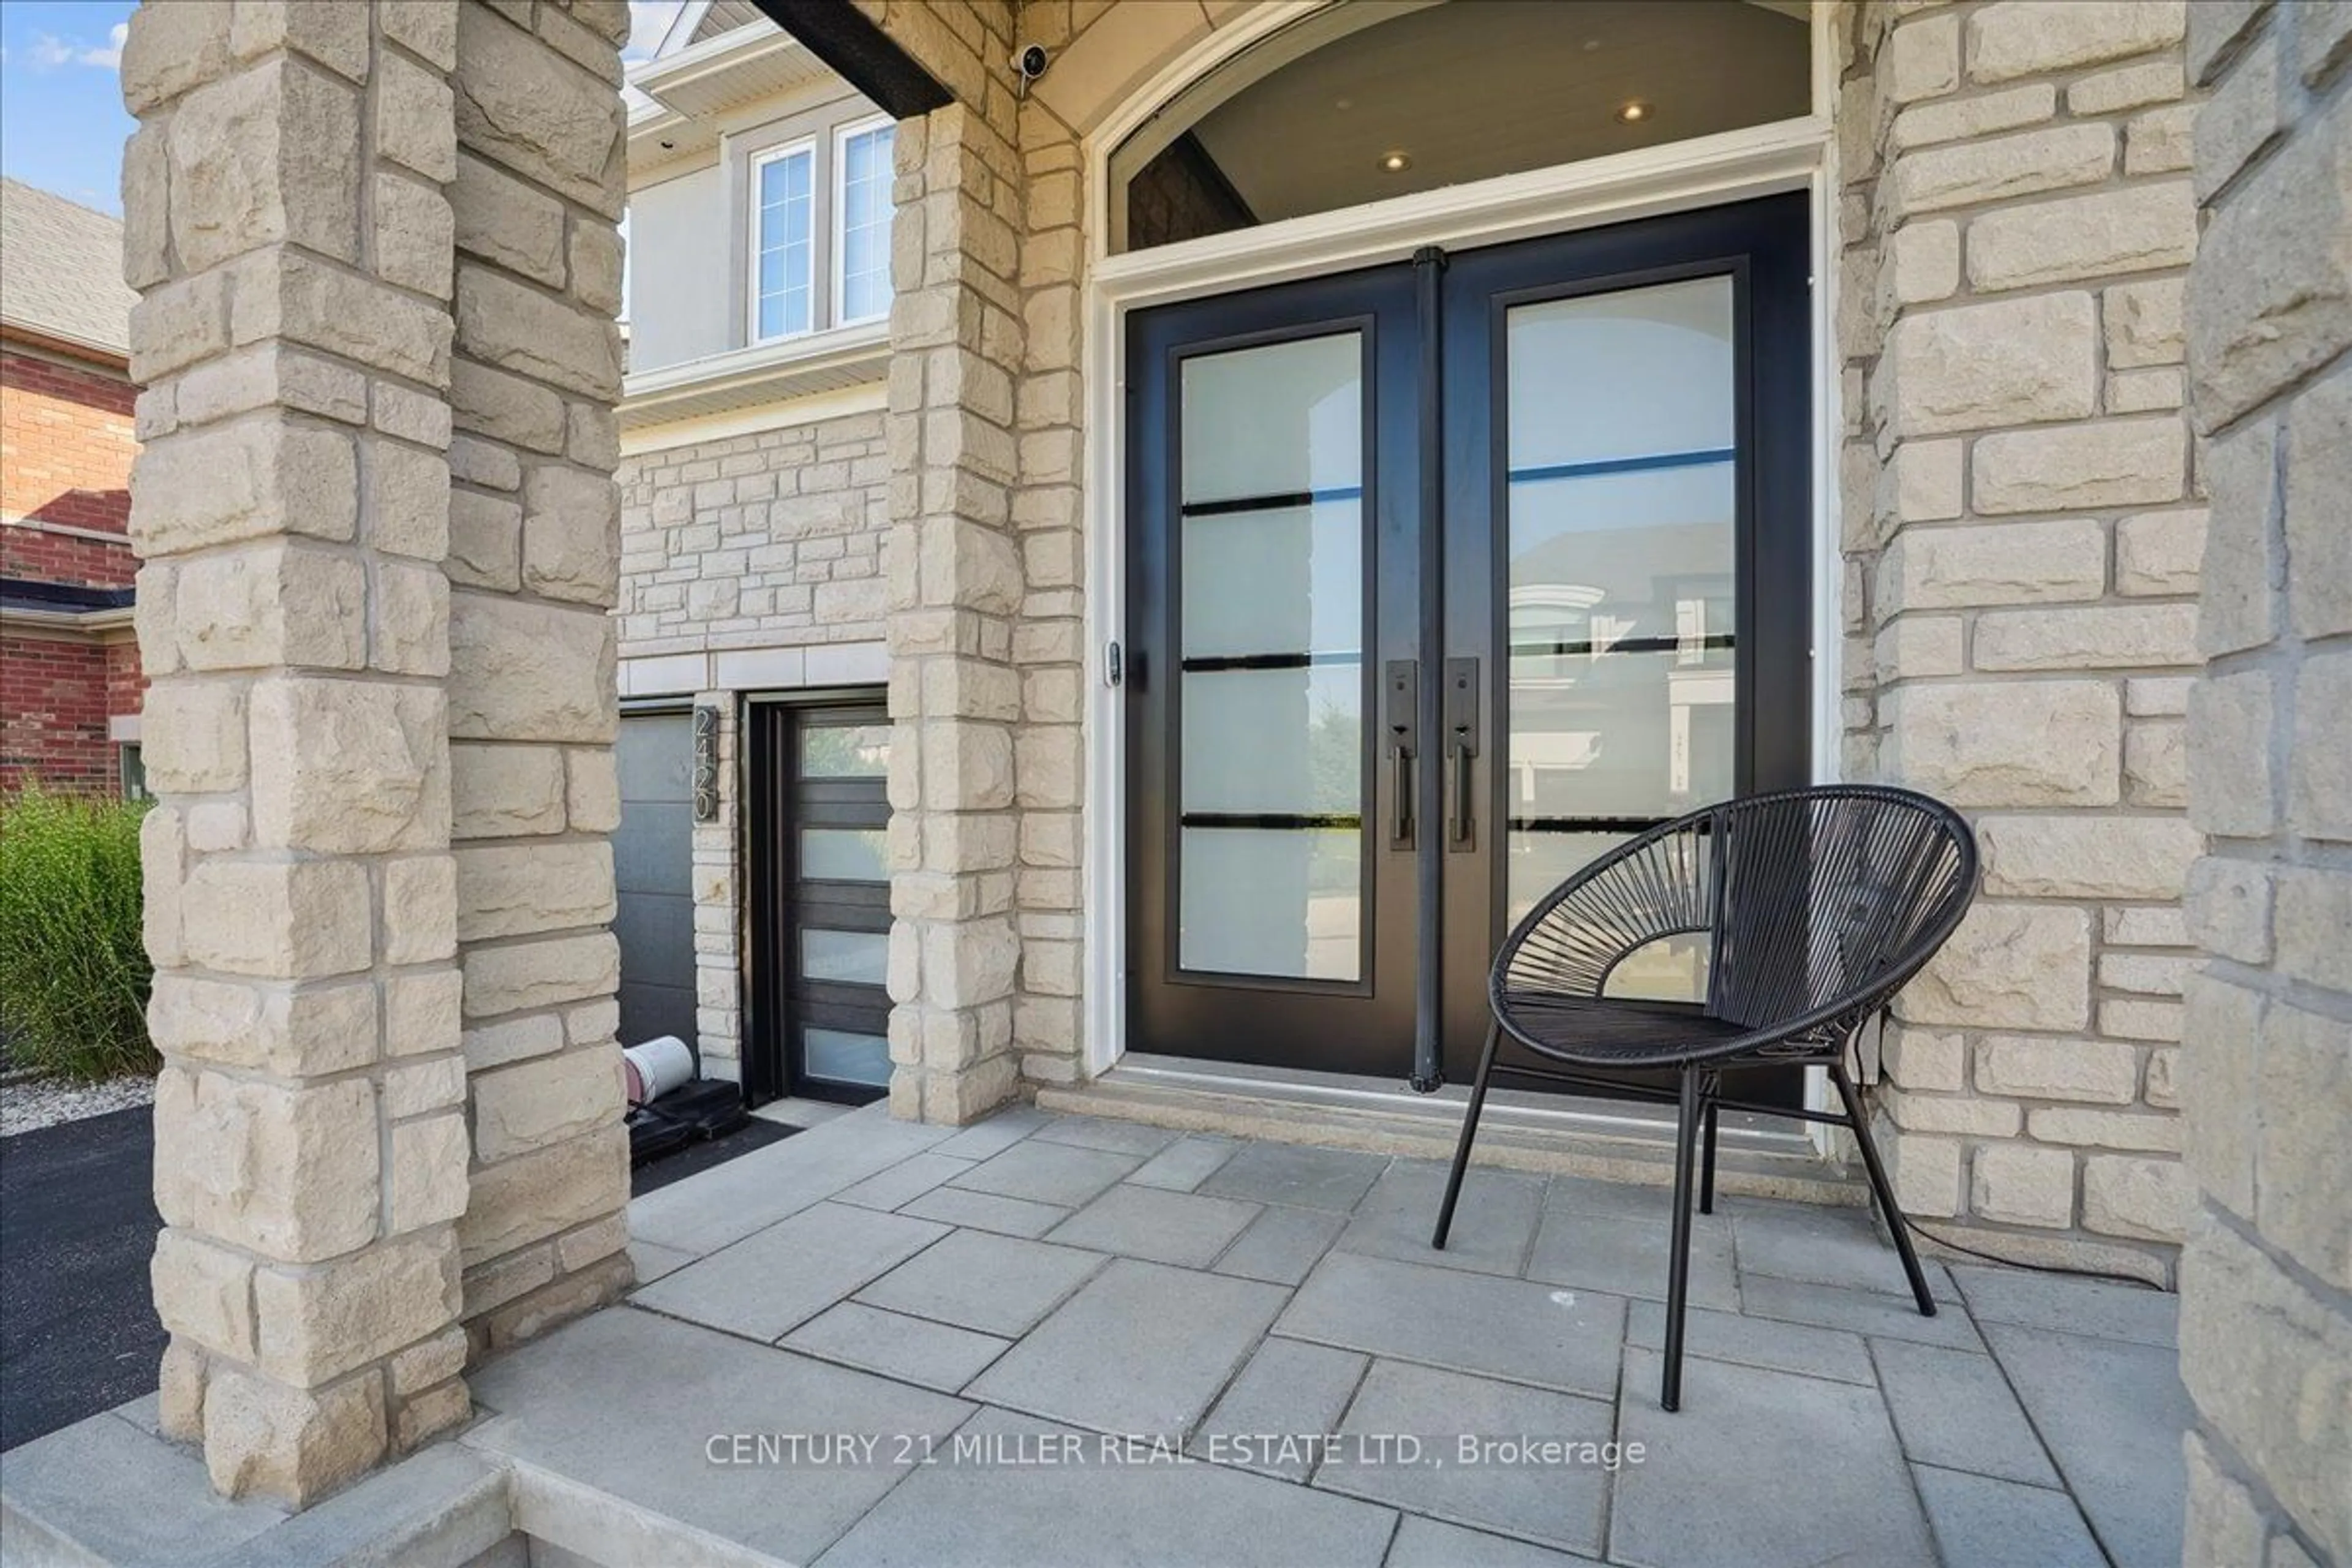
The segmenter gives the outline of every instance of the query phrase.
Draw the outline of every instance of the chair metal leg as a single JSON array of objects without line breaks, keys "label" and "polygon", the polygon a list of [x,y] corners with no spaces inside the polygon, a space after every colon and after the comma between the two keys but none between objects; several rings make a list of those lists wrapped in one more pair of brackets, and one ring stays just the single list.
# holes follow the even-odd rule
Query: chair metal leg
[{"label": "chair metal leg", "polygon": [[1469,1100],[1455,1153],[1431,1244],[1433,1249],[1444,1249],[1470,1156],[1475,1131],[1498,1048],[1500,1023],[1491,1021]]},{"label": "chair metal leg", "polygon": [[1715,1181],[1719,1110],[1717,1096],[1720,1087],[1720,1078],[1712,1078],[1705,1094],[1704,1137],[1698,1205],[1700,1213],[1711,1215],[1714,1211]]},{"label": "chair metal leg", "polygon": [[1681,1075],[1669,1274],[1661,1399],[1662,1409],[1672,1412],[1679,1409],[1691,1235],[1694,1170],[1702,1121],[1697,1069],[1685,1068]]},{"label": "chair metal leg", "polygon": [[1857,1093],[1842,1063],[1832,1063],[1827,1068],[1846,1110],[1847,1123],[1854,1133],[1872,1191],[1891,1235],[1922,1316],[1936,1316],[1937,1308],[1902,1215],[1896,1205]]}]

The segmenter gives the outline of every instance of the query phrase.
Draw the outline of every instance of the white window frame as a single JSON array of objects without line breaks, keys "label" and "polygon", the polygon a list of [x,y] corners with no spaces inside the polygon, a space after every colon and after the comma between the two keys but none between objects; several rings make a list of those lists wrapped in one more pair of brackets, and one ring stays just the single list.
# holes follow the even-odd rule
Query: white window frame
[{"label": "white window frame", "polygon": [[[810,135],[759,151],[749,161],[746,194],[747,232],[745,337],[746,345],[773,343],[808,336],[820,330],[823,320],[816,287],[821,259],[815,252],[824,237],[818,224],[817,195],[822,171],[818,167],[816,138]],[[764,335],[761,331],[761,258],[762,251],[762,186],[765,165],[805,154],[810,162],[810,226],[808,240],[811,250],[809,319],[805,328]]]},{"label": "white window frame", "polygon": [[[835,128],[831,150],[832,166],[829,174],[831,206],[828,238],[832,253],[830,267],[830,310],[833,326],[845,327],[887,319],[889,308],[887,301],[881,310],[860,316],[847,315],[845,305],[846,216],[846,142],[853,138],[887,127],[894,132],[894,156],[896,120],[886,113],[842,123]],[[890,273],[886,224],[885,278],[891,284],[890,294],[895,298],[895,281]],[[889,181],[885,181],[885,197],[887,202]]]}]

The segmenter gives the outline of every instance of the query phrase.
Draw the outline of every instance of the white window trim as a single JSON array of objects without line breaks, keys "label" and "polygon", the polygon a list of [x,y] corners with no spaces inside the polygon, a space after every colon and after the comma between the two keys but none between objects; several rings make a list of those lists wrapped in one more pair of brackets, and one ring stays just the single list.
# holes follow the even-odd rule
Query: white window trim
[{"label": "white window trim", "polygon": [[[889,309],[887,301],[882,310],[854,318],[845,312],[846,201],[847,169],[845,151],[849,139],[887,127],[895,131],[897,121],[885,113],[837,125],[834,131],[829,184],[832,199],[829,241],[832,253],[830,266],[831,292],[829,301],[835,328],[847,327],[887,319]],[[885,181],[886,200],[890,182]],[[886,253],[886,279],[889,276]],[[895,279],[890,292],[895,296]]]},{"label": "white window trim", "polygon": [[[1088,564],[1085,607],[1089,673],[1085,728],[1087,795],[1084,834],[1083,1073],[1093,1079],[1126,1055],[1125,696],[1103,678],[1102,650],[1125,637],[1124,319],[1130,309],[1405,258],[1422,243],[1465,247],[1586,227],[1781,191],[1806,190],[1812,205],[1813,777],[1839,777],[1842,555],[1839,542],[1837,465],[1842,390],[1831,321],[1841,258],[1836,236],[1837,151],[1831,120],[1836,99],[1828,5],[1811,9],[1812,112],[1805,116],[1578,163],[1517,174],[1118,256],[1108,255],[1109,155],[1116,147],[1182,87],[1313,7],[1273,5],[1215,33],[1171,62],[1087,138],[1090,263],[1081,300],[1087,445],[1083,525]],[[1808,1068],[1805,1104],[1819,1110],[1830,1102],[1824,1073]],[[1805,1132],[1817,1150],[1829,1152],[1832,1130],[1815,1124]]]},{"label": "white window trim", "polygon": [[[745,197],[747,218],[747,252],[745,281],[745,342],[751,346],[786,342],[812,335],[820,326],[816,284],[818,258],[814,253],[823,237],[816,222],[816,195],[819,174],[815,138],[810,135],[752,153],[748,163]],[[762,235],[762,177],[765,165],[804,153],[810,160],[810,240],[811,256],[809,324],[801,330],[764,335],[760,331],[760,267]]]}]

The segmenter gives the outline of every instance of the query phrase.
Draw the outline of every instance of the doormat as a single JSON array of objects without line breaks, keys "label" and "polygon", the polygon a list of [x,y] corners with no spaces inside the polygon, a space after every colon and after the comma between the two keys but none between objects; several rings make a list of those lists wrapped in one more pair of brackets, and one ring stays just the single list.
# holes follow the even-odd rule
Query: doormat
[{"label": "doormat", "polygon": [[632,1196],[641,1196],[682,1179],[710,1169],[789,1137],[799,1129],[753,1115],[735,1131],[713,1139],[696,1142],[632,1170]]}]

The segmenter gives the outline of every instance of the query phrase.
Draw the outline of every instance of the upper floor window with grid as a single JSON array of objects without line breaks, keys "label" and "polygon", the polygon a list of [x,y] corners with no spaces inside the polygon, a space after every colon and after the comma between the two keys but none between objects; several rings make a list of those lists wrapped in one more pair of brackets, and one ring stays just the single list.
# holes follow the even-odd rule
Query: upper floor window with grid
[{"label": "upper floor window with grid", "polygon": [[753,336],[760,341],[805,332],[814,326],[814,147],[803,144],[764,156],[754,164],[755,224],[754,228]]},{"label": "upper floor window with grid", "polygon": [[874,320],[887,314],[892,295],[890,267],[891,190],[896,125],[887,122],[845,130],[838,141],[836,220],[838,227],[836,318],[841,324]]}]

